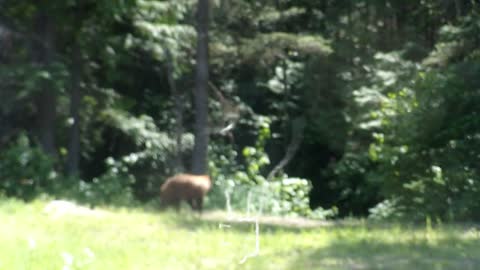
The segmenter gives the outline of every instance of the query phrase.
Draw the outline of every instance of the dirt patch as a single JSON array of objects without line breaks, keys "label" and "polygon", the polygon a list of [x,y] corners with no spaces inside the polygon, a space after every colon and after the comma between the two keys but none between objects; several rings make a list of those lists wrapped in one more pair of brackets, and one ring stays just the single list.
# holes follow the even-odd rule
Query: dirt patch
[{"label": "dirt patch", "polygon": [[259,223],[265,225],[269,225],[285,227],[296,228],[310,228],[326,226],[332,226],[336,224],[336,222],[328,221],[315,220],[299,217],[291,217],[269,216],[248,216],[244,214],[238,213],[228,213],[221,211],[214,211],[212,212],[207,212],[202,214],[202,219],[209,221],[225,222],[230,223],[235,223],[254,222],[255,218],[258,218]]}]

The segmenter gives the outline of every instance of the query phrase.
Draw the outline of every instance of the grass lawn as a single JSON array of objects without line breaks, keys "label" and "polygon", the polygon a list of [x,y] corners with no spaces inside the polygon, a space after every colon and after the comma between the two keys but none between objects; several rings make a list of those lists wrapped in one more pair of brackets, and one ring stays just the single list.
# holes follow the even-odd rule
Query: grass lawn
[{"label": "grass lawn", "polygon": [[243,257],[255,250],[255,225],[247,223],[220,222],[213,219],[202,219],[188,212],[182,214],[150,212],[134,209],[117,209],[62,215],[55,212],[45,213],[46,202],[39,201],[27,204],[9,200],[0,202],[0,269],[39,269],[43,270],[56,269],[137,269],[141,270],[156,269],[295,269],[436,269],[480,269],[480,231],[473,226],[457,225],[410,226],[395,224],[380,224],[374,225],[363,222],[324,225],[311,228],[285,227],[278,223],[274,225],[260,224],[260,254],[239,264]]}]

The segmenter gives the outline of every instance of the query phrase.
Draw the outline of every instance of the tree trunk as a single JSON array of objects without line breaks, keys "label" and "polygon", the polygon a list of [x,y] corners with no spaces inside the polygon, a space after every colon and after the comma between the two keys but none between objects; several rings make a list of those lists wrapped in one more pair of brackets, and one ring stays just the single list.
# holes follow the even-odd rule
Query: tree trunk
[{"label": "tree trunk", "polygon": [[54,90],[47,88],[43,88],[41,93],[38,95],[36,100],[38,111],[37,117],[38,131],[39,140],[42,147],[45,152],[54,158],[56,156],[55,135],[55,129],[56,107],[56,98]]},{"label": "tree trunk", "polygon": [[463,5],[461,0],[455,0],[454,3],[455,3],[456,19],[459,20],[461,18],[462,14]]},{"label": "tree trunk", "polygon": [[305,119],[302,117],[297,117],[292,123],[292,133],[291,140],[288,146],[285,154],[281,161],[276,165],[268,175],[267,180],[271,181],[276,175],[279,172],[290,162],[295,155],[299,148],[303,140],[303,136],[305,125]]},{"label": "tree trunk", "polygon": [[73,52],[73,62],[71,68],[71,78],[70,101],[70,117],[73,122],[70,128],[69,133],[69,137],[68,152],[66,168],[67,175],[73,176],[74,175],[78,175],[79,170],[80,152],[80,134],[79,117],[79,113],[81,98],[81,78],[82,66],[81,51],[78,45],[74,45]]},{"label": "tree trunk", "polygon": [[197,21],[197,45],[196,68],[196,75],[194,95],[195,124],[194,129],[195,139],[192,157],[192,173],[197,174],[206,174],[208,170],[207,165],[208,143],[209,139],[208,128],[208,98],[207,89],[209,73],[208,68],[208,33],[209,11],[209,0],[198,0]]},{"label": "tree trunk", "polygon": [[[52,78],[44,78],[40,83],[40,92],[36,97],[37,115],[37,124],[39,141],[44,151],[54,158],[56,156],[55,137],[56,104],[56,94],[51,82]],[[54,50],[53,23],[47,14],[45,10],[40,10],[36,18],[36,24],[37,32],[41,39],[39,42],[32,42],[32,55],[39,68],[44,71],[49,69],[52,62],[53,62]]]}]

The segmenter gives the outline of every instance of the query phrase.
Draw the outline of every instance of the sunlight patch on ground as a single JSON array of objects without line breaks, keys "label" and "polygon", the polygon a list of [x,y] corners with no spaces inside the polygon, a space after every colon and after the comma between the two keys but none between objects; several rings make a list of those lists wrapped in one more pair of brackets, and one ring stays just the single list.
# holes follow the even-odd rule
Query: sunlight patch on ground
[{"label": "sunlight patch on ground", "polygon": [[104,211],[95,209],[91,209],[87,207],[75,204],[76,203],[64,200],[54,200],[46,204],[43,211],[46,214],[51,216],[55,218],[58,218],[66,215],[85,216],[102,217],[105,213]]}]

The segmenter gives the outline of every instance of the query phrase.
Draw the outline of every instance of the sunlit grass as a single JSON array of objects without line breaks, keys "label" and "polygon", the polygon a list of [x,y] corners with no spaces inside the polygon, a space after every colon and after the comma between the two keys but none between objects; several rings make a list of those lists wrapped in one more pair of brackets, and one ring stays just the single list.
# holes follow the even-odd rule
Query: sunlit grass
[{"label": "sunlit grass", "polygon": [[254,251],[255,245],[254,225],[230,223],[230,228],[220,228],[218,221],[205,221],[188,212],[183,212],[180,216],[173,213],[148,212],[137,209],[121,209],[105,210],[99,215],[72,215],[56,216],[44,213],[45,201],[26,204],[10,201],[0,201],[0,269],[174,269],[403,269],[480,269],[480,232],[472,226],[456,225],[409,226],[396,224],[372,225],[364,222],[327,226],[310,229],[289,228],[269,225],[260,225],[260,255],[249,259],[243,264],[239,263],[244,256]]}]

